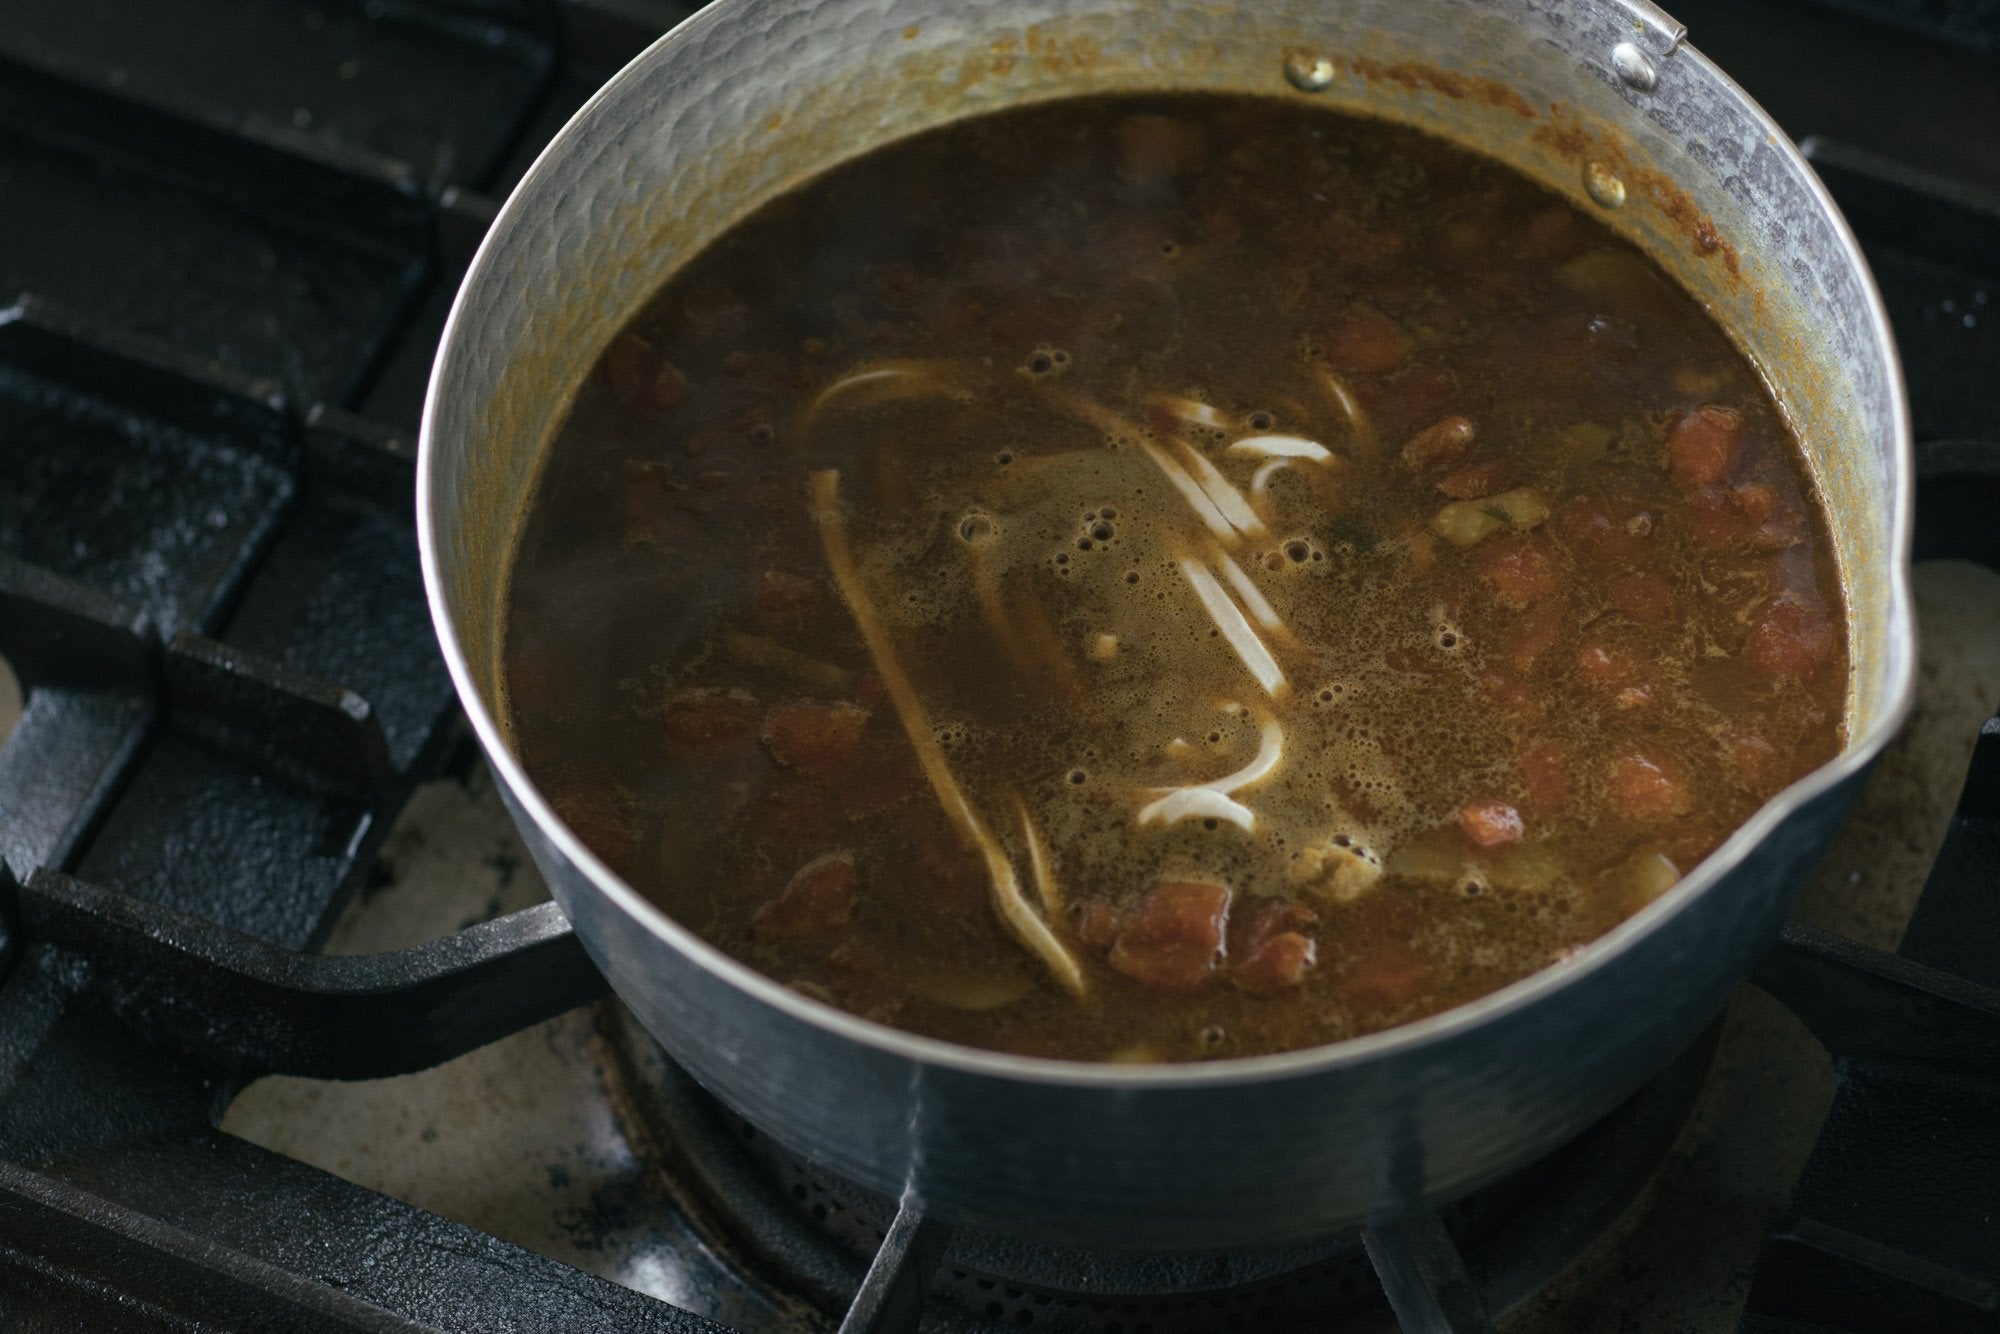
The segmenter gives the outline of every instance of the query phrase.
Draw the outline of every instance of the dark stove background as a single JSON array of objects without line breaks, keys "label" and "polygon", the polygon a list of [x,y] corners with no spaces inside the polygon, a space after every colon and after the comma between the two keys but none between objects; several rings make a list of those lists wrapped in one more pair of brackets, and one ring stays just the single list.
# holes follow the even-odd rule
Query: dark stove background
[{"label": "dark stove background", "polygon": [[[26,685],[26,711],[0,753],[0,966],[0,1307],[10,1327],[699,1328],[695,1318],[214,1131],[233,1091],[263,1072],[353,1077],[417,1068],[583,1002],[602,988],[551,909],[529,910],[433,946],[369,960],[313,956],[417,782],[469,757],[423,604],[410,521],[414,421],[444,312],[497,200],[573,108],[683,9],[633,0],[417,0],[370,4],[281,0],[11,0],[0,28],[0,631],[0,650]],[[1896,322],[1928,468],[1923,550],[1995,560],[1993,456],[2000,433],[2000,313],[1986,303],[2000,276],[2000,12],[1989,2],[1701,2],[1670,6],[1698,44],[1801,136],[1862,237]],[[1756,1326],[1920,1327],[1996,1329],[1995,1223],[1982,1204],[2000,1180],[1992,995],[1798,936],[1766,973],[1845,1053],[1843,1099],[1755,1291]],[[1986,753],[1905,952],[1988,985],[2000,940],[1983,887],[1996,867],[1996,757]],[[1864,985],[1905,1021],[1943,1035],[1913,1064],[1903,1031],[1831,1007]],[[1937,1169],[1899,1155],[1913,1128],[1953,1147]]]}]

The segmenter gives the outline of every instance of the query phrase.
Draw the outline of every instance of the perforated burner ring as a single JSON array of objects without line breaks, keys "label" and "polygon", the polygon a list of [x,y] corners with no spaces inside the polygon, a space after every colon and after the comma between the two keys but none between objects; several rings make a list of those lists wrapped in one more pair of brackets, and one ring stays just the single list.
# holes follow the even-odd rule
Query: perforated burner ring
[{"label": "perforated burner ring", "polygon": [[[1032,1329],[1060,1334],[1179,1334],[1183,1331],[1395,1328],[1357,1230],[1306,1245],[1208,1253],[1132,1254],[1074,1250],[959,1228],[932,1283],[923,1328],[938,1331]],[[622,1009],[612,1037],[617,1067],[606,1072],[611,1092],[637,1139],[652,1141],[664,1170],[693,1188],[710,1244],[773,1286],[837,1318],[848,1302],[895,1216],[896,1203],[823,1172],[725,1108],[671,1061]],[[1717,1025],[1604,1121],[1551,1156],[1439,1210],[1491,1312],[1499,1315],[1541,1287],[1575,1259],[1634,1198],[1666,1156],[1695,1102],[1715,1053]]]}]

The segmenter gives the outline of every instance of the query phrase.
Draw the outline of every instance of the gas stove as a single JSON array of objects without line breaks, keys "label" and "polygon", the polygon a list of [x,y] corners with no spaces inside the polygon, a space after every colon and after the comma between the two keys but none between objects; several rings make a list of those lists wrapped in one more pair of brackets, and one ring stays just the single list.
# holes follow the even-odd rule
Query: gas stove
[{"label": "gas stove", "polygon": [[653,0],[182,0],[11,0],[0,48],[0,816],[0,1323],[11,1329],[990,1331],[1371,1330],[2000,1331],[2000,553],[2000,23],[1988,5],[1869,0],[1670,4],[1700,46],[1797,134],[1865,244],[1903,349],[1918,440],[1917,590],[1924,649],[1918,705],[1780,940],[1714,1026],[1623,1108],[1548,1159],[1428,1216],[1276,1251],[1098,1255],[957,1231],[828,1176],[758,1134],[671,1064],[611,997],[545,894],[463,726],[428,624],[411,525],[415,418],[445,310],[499,198],[581,100],[685,10]]}]

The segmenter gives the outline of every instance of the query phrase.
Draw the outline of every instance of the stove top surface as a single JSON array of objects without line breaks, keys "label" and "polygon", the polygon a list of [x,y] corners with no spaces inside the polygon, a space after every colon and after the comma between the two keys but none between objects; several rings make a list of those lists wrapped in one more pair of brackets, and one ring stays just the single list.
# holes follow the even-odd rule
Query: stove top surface
[{"label": "stove top surface", "polygon": [[[613,1001],[552,908],[459,721],[421,597],[410,518],[414,420],[444,311],[497,200],[567,114],[682,9],[638,0],[429,0],[393,6],[194,0],[168,11],[111,0],[20,0],[0,36],[0,294],[0,440],[11,478],[0,508],[0,890],[0,1312],[16,1328],[829,1328],[890,1329],[902,1279],[937,1261],[923,1329],[1393,1328],[1358,1235],[1288,1252],[1116,1263],[929,1229],[769,1146],[670,1066]],[[1774,952],[1697,1048],[1603,1127],[1523,1177],[1444,1212],[1445,1231],[1400,1239],[1406,1258],[1449,1234],[1504,1330],[2000,1329],[2000,1227],[1985,1203],[1999,1183],[2000,916],[1990,892],[2000,848],[2000,654],[2000,323],[2000,28],[1989,7],[1882,0],[1670,5],[1700,46],[1800,137],[1864,242],[1906,361],[1919,446],[1920,699]]]}]

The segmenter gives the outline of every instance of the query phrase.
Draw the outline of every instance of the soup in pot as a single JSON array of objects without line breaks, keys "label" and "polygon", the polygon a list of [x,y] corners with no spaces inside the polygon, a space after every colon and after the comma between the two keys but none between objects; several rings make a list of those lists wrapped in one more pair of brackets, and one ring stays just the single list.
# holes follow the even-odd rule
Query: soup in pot
[{"label": "soup in pot", "polygon": [[506,610],[504,712],[521,762],[564,820],[605,863],[690,930],[787,986],[876,1021],[979,1048],[1086,1060],[1177,1061],[1309,1047],[1409,1021],[1490,992],[1578,948],[1662,894],[1771,795],[1840,749],[1847,670],[1840,592],[1824,521],[1798,448],[1758,374],[1698,304],[1592,218],[1505,167],[1416,131],[1280,99],[1192,95],[1071,100],[969,119],[846,162],[756,212],[687,263],[601,355],[549,449],[517,543]]}]

